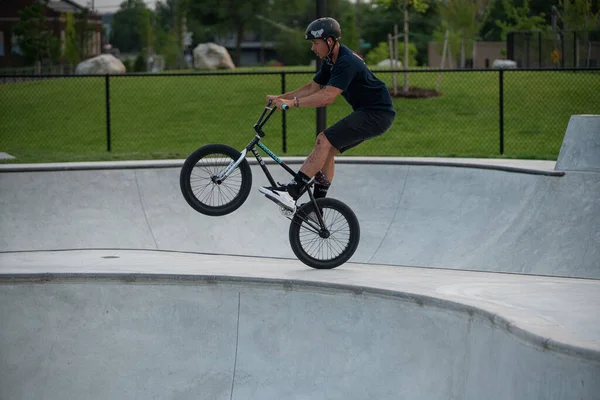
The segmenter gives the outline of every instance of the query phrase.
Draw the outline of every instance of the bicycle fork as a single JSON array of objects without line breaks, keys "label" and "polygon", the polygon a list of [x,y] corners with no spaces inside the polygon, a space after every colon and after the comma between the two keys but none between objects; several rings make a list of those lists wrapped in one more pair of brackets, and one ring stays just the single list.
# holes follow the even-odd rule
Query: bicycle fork
[{"label": "bicycle fork", "polygon": [[261,138],[258,133],[253,139],[241,152],[240,156],[237,160],[230,162],[228,166],[221,172],[214,177],[214,180],[221,182],[227,179],[232,172],[236,169],[246,156],[249,150],[250,150],[259,158],[256,151],[254,147],[259,142]]},{"label": "bicycle fork", "polygon": [[245,148],[241,153],[240,157],[236,160],[235,161],[231,161],[229,165],[221,172],[212,179],[218,182],[216,183],[220,183],[226,180],[229,176],[239,165],[244,159],[246,157],[247,151]]}]

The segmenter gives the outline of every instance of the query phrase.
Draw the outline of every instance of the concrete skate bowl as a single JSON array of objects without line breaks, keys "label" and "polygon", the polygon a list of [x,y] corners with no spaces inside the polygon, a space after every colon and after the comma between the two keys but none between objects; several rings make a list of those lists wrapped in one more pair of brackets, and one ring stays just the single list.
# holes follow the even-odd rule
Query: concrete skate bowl
[{"label": "concrete skate bowl", "polygon": [[482,309],[428,297],[355,286],[245,278],[141,275],[49,275],[2,278],[0,286],[2,309],[0,397],[8,399],[120,399],[143,398],[178,399],[459,399],[596,399],[600,389],[600,359],[598,352],[573,348],[533,335]]},{"label": "concrete skate bowl", "polygon": [[[600,173],[568,171],[561,177],[499,169],[463,168],[453,166],[390,164],[360,164],[340,163],[330,195],[347,203],[357,213],[361,226],[361,243],[350,262],[587,278],[600,279]],[[67,249],[141,249],[239,255],[296,259],[288,243],[289,220],[281,216],[276,206],[258,193],[258,186],[266,182],[257,166],[253,166],[254,184],[248,201],[234,213],[218,218],[201,215],[190,208],[181,195],[178,182],[179,166],[161,168],[26,171],[0,173],[0,205],[4,211],[0,215],[0,251],[29,251]],[[283,180],[290,176],[276,174],[276,179]]]},{"label": "concrete skate bowl", "polygon": [[[243,399],[400,399],[596,399],[600,389],[600,364],[596,285],[600,277],[600,180],[592,154],[583,166],[568,162],[582,157],[563,157],[562,169],[554,172],[425,163],[340,164],[331,196],[345,200],[360,217],[362,241],[351,263],[332,271],[314,271],[295,260],[287,242],[288,221],[255,190],[262,183],[259,169],[253,165],[254,188],[246,204],[230,216],[207,218],[191,210],[182,198],[178,186],[179,165],[43,166],[0,174],[0,253],[2,261],[20,259],[20,264],[0,266],[0,293],[0,399],[112,398]],[[525,304],[514,304],[502,297],[493,301],[480,294],[490,282],[479,275],[549,280],[539,286],[558,300],[525,297]],[[415,290],[421,283],[434,281],[442,271],[479,282],[470,288],[476,301],[448,296],[436,286],[426,295]],[[93,273],[101,264],[93,249],[135,249],[132,264],[142,265],[132,273]],[[534,299],[546,310],[560,309],[564,285],[584,285],[588,291],[571,291],[574,307],[563,310],[571,324],[560,325],[550,314],[530,312]],[[237,276],[221,274],[228,265],[228,255],[243,255],[249,267],[236,269]],[[401,291],[360,283],[368,275],[381,282],[406,281]],[[261,262],[294,278],[277,279],[261,276]],[[185,254],[193,258],[185,272],[169,272]],[[405,265],[427,272],[417,279],[409,275]],[[33,259],[43,273],[27,272],[28,259]],[[151,269],[145,270],[141,258],[153,260]],[[510,283],[507,290],[518,293],[524,288]],[[200,265],[210,253],[212,265]],[[388,275],[376,275],[382,263]],[[284,174],[274,174],[278,181],[290,177]]]}]

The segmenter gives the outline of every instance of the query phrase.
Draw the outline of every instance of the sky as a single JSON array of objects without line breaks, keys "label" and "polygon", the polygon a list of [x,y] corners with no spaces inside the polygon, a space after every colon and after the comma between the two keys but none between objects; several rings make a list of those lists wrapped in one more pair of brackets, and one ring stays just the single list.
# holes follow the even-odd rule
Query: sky
[{"label": "sky", "polygon": [[[94,7],[98,13],[103,13],[116,12],[119,8],[120,5],[123,0],[72,0],[83,6],[87,6],[87,7],[91,8],[93,2]],[[145,2],[149,8],[153,9],[155,4],[156,0],[146,0]]]},{"label": "sky", "polygon": [[[105,13],[116,12],[119,8],[120,4],[124,0],[72,0],[84,6],[91,8],[93,1],[95,10],[100,14]],[[154,5],[157,0],[145,0],[145,2],[149,8],[154,9]],[[361,1],[366,2],[365,0]]]}]

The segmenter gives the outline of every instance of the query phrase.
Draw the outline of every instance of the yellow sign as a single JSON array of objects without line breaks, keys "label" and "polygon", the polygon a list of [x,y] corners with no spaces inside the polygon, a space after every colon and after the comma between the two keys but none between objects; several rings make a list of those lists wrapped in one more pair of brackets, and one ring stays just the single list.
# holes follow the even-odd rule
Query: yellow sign
[{"label": "yellow sign", "polygon": [[560,55],[559,51],[555,49],[555,50],[552,51],[551,58],[552,62],[556,64],[560,59]]}]

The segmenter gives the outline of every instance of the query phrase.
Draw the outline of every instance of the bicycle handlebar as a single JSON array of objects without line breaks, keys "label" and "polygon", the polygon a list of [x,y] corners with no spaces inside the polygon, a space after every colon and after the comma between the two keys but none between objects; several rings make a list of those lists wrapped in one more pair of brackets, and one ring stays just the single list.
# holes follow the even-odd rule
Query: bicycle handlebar
[{"label": "bicycle handlebar", "polygon": [[[272,102],[272,100],[269,100],[265,108],[259,118],[254,127],[257,132],[261,132],[261,129],[266,123],[272,115],[277,109],[278,108],[271,108]],[[289,108],[288,104],[283,104],[281,107],[282,110],[288,110]]]},{"label": "bicycle handlebar", "polygon": [[[287,104],[283,104],[281,107],[282,110],[289,110],[289,106]],[[272,100],[269,100],[268,104],[267,102],[267,107],[270,107],[272,103]]]}]

